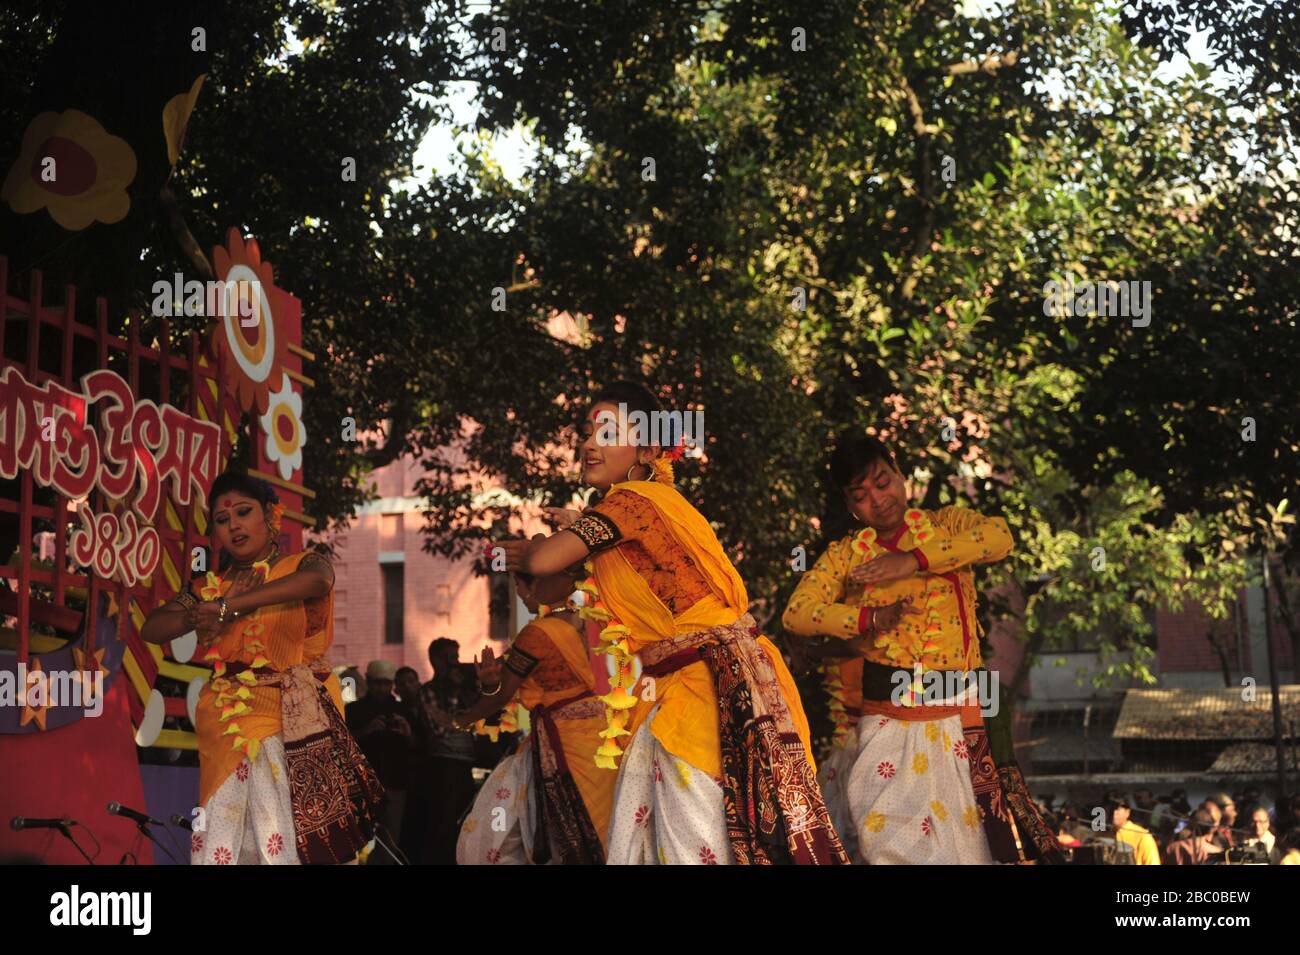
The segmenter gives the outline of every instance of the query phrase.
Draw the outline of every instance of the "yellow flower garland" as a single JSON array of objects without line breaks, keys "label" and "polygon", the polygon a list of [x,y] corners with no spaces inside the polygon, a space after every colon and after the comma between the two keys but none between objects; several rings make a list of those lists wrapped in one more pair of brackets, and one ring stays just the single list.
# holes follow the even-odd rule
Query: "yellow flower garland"
[{"label": "yellow flower garland", "polygon": [[602,644],[594,652],[613,657],[615,664],[615,673],[610,679],[610,692],[598,698],[605,704],[607,726],[598,734],[603,741],[595,756],[595,763],[600,768],[614,770],[618,768],[618,759],[623,753],[617,742],[618,738],[631,735],[627,728],[631,712],[638,701],[631,691],[636,685],[635,658],[628,641],[631,635],[630,629],[617,620],[603,603],[589,561],[584,564],[589,576],[576,587],[585,596],[578,608],[580,618],[597,622],[604,625],[599,635]]},{"label": "yellow flower garland", "polygon": [[[242,751],[251,764],[260,752],[261,740],[244,737],[236,718],[252,712],[249,702],[257,679],[250,669],[240,671],[232,681],[225,676],[227,666],[215,646],[208,649],[203,658],[205,662],[211,662],[213,669],[211,684],[215,694],[214,706],[220,713],[219,722],[228,724],[221,736],[234,736],[231,749]],[[253,669],[269,666],[270,661],[263,653],[266,644],[258,638],[265,632],[265,625],[258,617],[260,608],[247,615],[240,631],[245,653],[254,653],[254,658],[247,663]],[[217,599],[228,590],[228,583],[209,570],[199,594],[205,600]],[[258,561],[251,566],[264,579],[269,573],[270,567],[268,561]]]},{"label": "yellow flower garland", "polygon": [[[942,633],[942,624],[935,606],[936,599],[942,595],[942,589],[932,582],[934,578],[926,573],[926,585],[922,595],[922,608],[924,620],[921,637],[909,647],[895,641],[885,634],[878,635],[875,641],[876,648],[882,649],[894,664],[903,665],[910,657],[916,674],[911,688],[912,693],[904,698],[904,706],[916,705],[915,697],[922,695],[923,687],[920,677],[932,662],[938,647],[937,637]],[[904,522],[911,533],[914,546],[919,546],[934,538],[935,532],[927,512],[912,507],[904,512]],[[879,543],[875,529],[867,526],[855,536],[851,545],[854,552],[868,561],[885,552]]]}]

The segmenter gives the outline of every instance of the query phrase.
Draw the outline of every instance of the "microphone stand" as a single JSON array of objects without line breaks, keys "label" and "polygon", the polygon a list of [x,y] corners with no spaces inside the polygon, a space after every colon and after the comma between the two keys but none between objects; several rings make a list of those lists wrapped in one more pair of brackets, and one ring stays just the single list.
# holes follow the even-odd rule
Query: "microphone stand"
[{"label": "microphone stand", "polygon": [[85,852],[72,835],[70,831],[70,827],[66,824],[60,824],[57,828],[62,835],[72,843],[89,865],[95,865],[94,861]]},{"label": "microphone stand", "polygon": [[161,841],[157,839],[149,829],[146,823],[141,821],[137,821],[137,830],[161,849],[174,864],[178,865],[182,864],[177,859],[166,847]]}]

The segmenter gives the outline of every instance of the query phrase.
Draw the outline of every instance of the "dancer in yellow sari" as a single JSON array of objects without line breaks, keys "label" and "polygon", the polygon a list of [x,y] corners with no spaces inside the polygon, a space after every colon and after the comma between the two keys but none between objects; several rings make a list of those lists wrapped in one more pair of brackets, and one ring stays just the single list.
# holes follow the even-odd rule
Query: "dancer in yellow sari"
[{"label": "dancer in yellow sari", "polygon": [[191,864],[353,863],[372,830],[372,813],[383,791],[343,722],[340,684],[323,657],[332,642],[332,570],[327,560],[312,551],[283,556],[278,550],[279,504],[273,489],[260,480],[229,472],[216,478],[209,494],[212,533],[216,551],[231,556],[231,566],[220,575],[210,572],[151,613],[140,633],[147,642],[167,642],[193,629],[199,634],[202,660],[213,665],[213,676],[200,693],[195,719],[200,761],[199,803],[204,813],[192,836]]},{"label": "dancer in yellow sari", "polygon": [[515,752],[501,761],[484,783],[462,827],[457,848],[457,864],[601,864],[616,778],[597,766],[595,757],[605,725],[605,707],[595,696],[589,652],[576,612],[562,601],[574,592],[572,576],[562,575],[536,580],[518,575],[515,590],[531,612],[539,615],[519,632],[502,662],[496,661],[489,647],[476,665],[484,696],[476,705],[455,713],[432,712],[440,724],[465,728],[501,709],[501,701],[515,699],[530,712],[532,730]]},{"label": "dancer in yellow sari", "polygon": [[807,722],[792,678],[776,648],[756,630],[743,583],[704,517],[673,487],[670,460],[637,422],[663,420],[657,400],[642,386],[622,382],[597,394],[587,415],[581,451],[585,482],[607,492],[600,503],[579,515],[568,528],[540,541],[503,541],[509,567],[538,575],[554,574],[590,556],[591,588],[608,623],[602,636],[619,665],[607,703],[609,725],[599,754],[603,765],[619,768],[608,842],[608,863],[783,863],[834,864],[848,862],[817,785]]}]

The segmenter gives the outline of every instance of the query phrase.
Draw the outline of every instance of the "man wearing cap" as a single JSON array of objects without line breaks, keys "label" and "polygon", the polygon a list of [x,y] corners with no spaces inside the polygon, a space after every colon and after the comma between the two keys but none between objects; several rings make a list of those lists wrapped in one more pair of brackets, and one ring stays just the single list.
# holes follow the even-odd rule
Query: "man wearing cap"
[{"label": "man wearing cap", "polygon": [[1134,863],[1138,865],[1161,865],[1159,850],[1155,840],[1149,831],[1131,820],[1131,807],[1128,797],[1122,794],[1112,793],[1109,799],[1109,808],[1112,824],[1117,842],[1130,847],[1134,855]]},{"label": "man wearing cap", "polygon": [[[390,836],[384,843],[395,844],[400,839],[401,823],[405,808],[412,755],[412,730],[393,694],[396,665],[386,660],[371,660],[367,667],[365,677],[367,695],[347,705],[345,711],[346,723],[385,788],[385,799],[381,807],[380,820]],[[370,856],[375,863],[385,864],[393,861],[385,852]]]}]

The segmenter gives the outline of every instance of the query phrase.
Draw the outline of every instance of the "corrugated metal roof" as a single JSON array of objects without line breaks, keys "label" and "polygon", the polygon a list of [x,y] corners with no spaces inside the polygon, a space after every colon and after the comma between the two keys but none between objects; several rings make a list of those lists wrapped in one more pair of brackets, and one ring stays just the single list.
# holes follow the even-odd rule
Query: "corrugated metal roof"
[{"label": "corrugated metal roof", "polygon": [[[1254,701],[1245,702],[1241,688],[1204,689],[1188,688],[1164,688],[1160,689],[1132,689],[1127,692],[1113,734],[1115,739],[1184,740],[1238,740],[1271,739],[1273,735],[1271,691],[1267,688],[1256,688]],[[1284,733],[1289,733],[1291,724],[1300,725],[1300,684],[1280,687]]]},{"label": "corrugated metal roof", "polygon": [[[1273,745],[1249,742],[1251,743],[1235,743],[1226,747],[1219,755],[1206,772],[1213,774],[1226,774],[1245,773],[1264,774],[1276,772],[1276,751]],[[1297,770],[1297,757],[1292,745],[1284,745],[1285,759],[1289,771]]]}]

